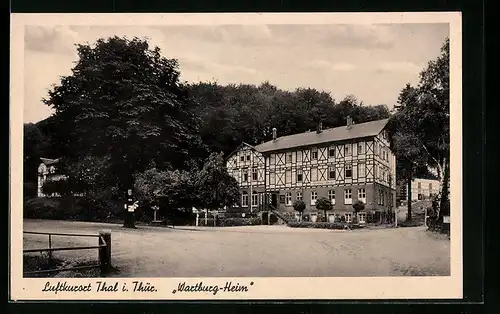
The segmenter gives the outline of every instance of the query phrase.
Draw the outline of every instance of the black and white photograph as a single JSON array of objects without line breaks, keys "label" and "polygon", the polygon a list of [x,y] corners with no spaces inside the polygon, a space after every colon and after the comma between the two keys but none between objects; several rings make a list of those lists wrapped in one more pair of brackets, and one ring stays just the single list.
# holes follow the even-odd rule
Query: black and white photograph
[{"label": "black and white photograph", "polygon": [[[218,297],[225,291],[244,297],[275,279],[337,278],[335,289],[361,290],[364,277],[370,290],[377,286],[372,280],[427,280],[427,287],[440,278],[451,284],[452,275],[461,277],[461,227],[461,194],[461,173],[460,140],[460,98],[450,95],[460,92],[460,85],[449,83],[459,77],[460,64],[450,62],[461,41],[450,21],[461,21],[454,15],[400,18],[364,15],[360,23],[349,14],[295,14],[286,18],[271,14],[229,14],[216,17],[206,14],[184,18],[171,14],[158,18],[128,19],[121,24],[115,15],[113,22],[55,15],[36,21],[24,16],[17,27],[16,45],[22,49],[10,62],[18,61],[17,103],[18,130],[12,142],[19,141],[11,171],[18,201],[11,211],[13,246],[18,244],[15,266],[23,287],[39,282],[38,292],[53,297],[74,297],[74,291],[88,291],[114,293],[100,298],[159,292],[158,279],[171,282],[158,298]],[[319,297],[328,298],[328,284],[323,281]],[[141,278],[126,285],[117,280]],[[308,291],[291,291],[302,297]],[[388,291],[397,295],[397,284]],[[355,288],[347,282],[357,279]],[[71,281],[77,277],[79,288]]]}]

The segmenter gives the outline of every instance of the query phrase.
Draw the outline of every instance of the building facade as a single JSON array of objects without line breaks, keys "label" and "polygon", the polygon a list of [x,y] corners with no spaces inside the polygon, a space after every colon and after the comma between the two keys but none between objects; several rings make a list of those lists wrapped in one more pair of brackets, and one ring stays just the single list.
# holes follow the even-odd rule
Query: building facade
[{"label": "building facade", "polygon": [[60,173],[58,167],[59,159],[40,158],[41,162],[38,168],[38,176],[37,193],[38,197],[55,197],[59,196],[57,192],[49,195],[43,194],[43,186],[45,182],[51,181],[55,181],[67,178],[65,175]]},{"label": "building facade", "polygon": [[[440,182],[438,179],[430,178],[413,178],[411,186],[411,200],[414,201],[427,200],[438,194],[440,190]],[[397,199],[404,203],[407,202],[408,197],[407,190],[407,186],[406,182],[402,182],[398,187],[397,192]]]},{"label": "building facade", "polygon": [[[353,204],[358,200],[365,202],[365,209],[359,216],[361,223],[369,217],[379,216],[392,210],[395,206],[395,157],[389,147],[388,133],[385,129],[388,120],[381,120],[358,124],[349,119],[346,126],[322,130],[321,124],[316,132],[309,132],[281,137],[276,136],[277,130],[273,130],[273,140],[254,146],[243,144],[227,158],[227,171],[234,176],[240,185],[242,197],[242,209],[261,210],[269,207],[281,212],[294,213],[293,205],[296,200],[303,200],[306,205],[306,213],[313,222],[320,216],[315,206],[317,200],[322,197],[328,197],[334,206],[328,218],[331,222],[337,217],[344,217],[347,222],[353,218]],[[247,195],[251,195],[250,202]]]}]

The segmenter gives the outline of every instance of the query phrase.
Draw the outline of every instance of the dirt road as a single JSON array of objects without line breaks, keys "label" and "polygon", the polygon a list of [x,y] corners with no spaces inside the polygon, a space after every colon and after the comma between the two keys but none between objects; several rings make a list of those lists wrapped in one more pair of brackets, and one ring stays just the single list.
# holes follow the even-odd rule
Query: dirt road
[{"label": "dirt road", "polygon": [[[121,225],[96,223],[40,220],[24,220],[24,231],[97,234],[101,230],[108,230],[112,232],[112,262],[120,271],[115,277],[250,277],[285,276],[302,277],[325,276],[395,276],[450,275],[450,242],[446,239],[430,234],[419,227],[390,229],[342,231],[338,230],[298,229],[276,226],[233,227],[219,228],[168,228],[138,227],[138,229],[124,229]],[[53,247],[67,246],[94,245],[98,241],[93,238],[53,237]],[[66,259],[97,260],[97,250],[85,251],[57,252],[55,255]],[[24,235],[24,248],[40,248],[47,247],[47,236]]]}]

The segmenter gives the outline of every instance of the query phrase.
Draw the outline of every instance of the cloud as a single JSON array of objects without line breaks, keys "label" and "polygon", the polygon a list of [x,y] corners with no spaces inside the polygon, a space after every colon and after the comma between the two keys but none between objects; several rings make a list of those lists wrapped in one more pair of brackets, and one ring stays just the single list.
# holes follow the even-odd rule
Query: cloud
[{"label": "cloud", "polygon": [[160,30],[167,39],[179,38],[197,40],[217,44],[272,46],[281,45],[285,46],[312,45],[334,46],[340,48],[373,49],[392,49],[395,43],[395,36],[392,28],[386,25],[348,25],[338,24],[316,25],[263,25],[194,25],[152,26],[155,30]]},{"label": "cloud", "polygon": [[351,64],[352,63],[344,62],[332,63],[328,61],[319,59],[317,59],[307,63],[307,66],[309,66],[316,69],[328,70],[339,71],[350,71],[355,69],[355,65]]},{"label": "cloud", "polygon": [[252,74],[256,74],[257,70],[239,65],[229,64],[221,64],[198,55],[194,55],[183,56],[178,58],[179,64],[182,69],[187,69],[192,70],[198,72],[205,72],[216,73],[220,75],[226,73],[231,73]]},{"label": "cloud", "polygon": [[273,34],[275,39],[281,43],[286,44],[311,44],[331,47],[335,47],[339,49],[375,49],[388,50],[394,48],[396,36],[390,27],[381,24],[373,25],[354,25],[332,24],[326,25],[309,25],[305,27],[302,25],[271,25],[270,30]]},{"label": "cloud", "polygon": [[57,26],[53,27],[33,26],[26,26],[25,31],[25,48],[28,50],[52,53],[71,54],[76,54],[76,48],[73,46],[78,42],[79,38],[78,33],[69,26]]},{"label": "cloud", "polygon": [[197,40],[205,42],[224,44],[243,45],[258,45],[269,44],[273,42],[273,35],[268,25],[192,25],[184,26],[175,25],[163,26],[152,26],[153,29],[158,30],[163,34],[165,38],[172,39],[180,38],[185,39]]},{"label": "cloud", "polygon": [[409,74],[417,73],[417,74],[425,67],[422,65],[418,65],[414,63],[406,61],[391,61],[387,62],[383,62],[379,64],[378,63],[375,67],[376,72],[381,73],[411,73]]}]

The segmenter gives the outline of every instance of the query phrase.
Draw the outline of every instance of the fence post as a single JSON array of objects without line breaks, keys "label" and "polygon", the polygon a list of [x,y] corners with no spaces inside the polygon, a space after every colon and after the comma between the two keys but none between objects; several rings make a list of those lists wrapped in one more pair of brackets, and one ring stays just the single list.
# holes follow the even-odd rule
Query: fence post
[{"label": "fence post", "polygon": [[52,247],[51,234],[47,235],[49,236],[49,250],[48,255],[49,263],[49,267],[53,266],[52,265]]},{"label": "fence post", "polygon": [[105,245],[99,248],[99,260],[101,268],[101,275],[102,275],[106,274],[109,270],[111,266],[111,234],[110,232],[100,231],[99,234],[99,245]]}]

